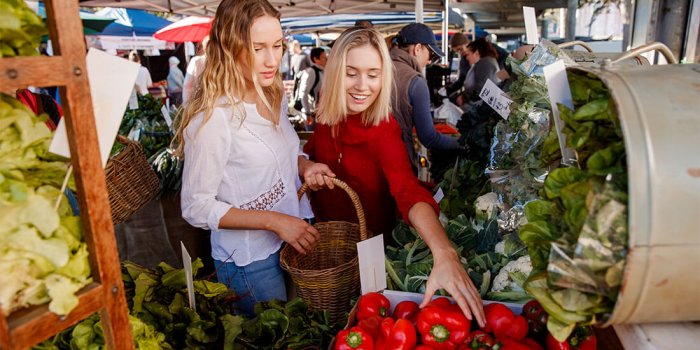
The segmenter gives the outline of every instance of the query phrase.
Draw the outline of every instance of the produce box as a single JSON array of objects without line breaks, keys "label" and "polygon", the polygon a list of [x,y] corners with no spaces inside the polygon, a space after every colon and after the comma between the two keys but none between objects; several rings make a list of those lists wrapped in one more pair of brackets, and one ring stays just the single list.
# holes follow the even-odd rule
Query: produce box
[{"label": "produce box", "polygon": [[[390,301],[391,305],[390,315],[393,311],[395,306],[402,301],[412,301],[420,304],[424,298],[424,294],[406,292],[389,290],[384,290],[380,292]],[[483,300],[483,304],[486,305],[493,303],[500,303],[506,306],[513,311],[516,315],[520,315],[524,304],[501,302]],[[348,316],[348,320],[344,328],[346,330],[356,325],[357,302],[351,310]],[[329,346],[328,350],[333,350],[335,345],[335,338]],[[450,297],[445,297],[452,302],[455,301]],[[433,300],[442,296],[434,295]]]}]

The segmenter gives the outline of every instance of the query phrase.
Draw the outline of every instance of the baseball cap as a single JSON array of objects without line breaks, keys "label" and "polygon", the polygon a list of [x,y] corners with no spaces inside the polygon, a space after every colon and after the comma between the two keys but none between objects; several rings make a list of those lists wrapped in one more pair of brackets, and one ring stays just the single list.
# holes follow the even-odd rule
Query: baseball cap
[{"label": "baseball cap", "polygon": [[455,47],[463,45],[468,43],[468,40],[466,35],[461,33],[455,33],[451,39],[450,42],[450,47],[454,48]]},{"label": "baseball cap", "polygon": [[408,44],[419,44],[428,45],[435,53],[441,57],[444,57],[444,53],[436,43],[435,36],[431,29],[422,23],[411,23],[400,30],[398,34],[399,43]]}]

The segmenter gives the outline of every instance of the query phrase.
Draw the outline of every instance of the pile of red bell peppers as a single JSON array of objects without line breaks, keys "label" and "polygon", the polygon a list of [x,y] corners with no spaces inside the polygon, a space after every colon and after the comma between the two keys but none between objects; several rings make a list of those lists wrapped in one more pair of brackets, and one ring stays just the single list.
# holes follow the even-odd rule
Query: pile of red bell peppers
[{"label": "pile of red bell peppers", "polygon": [[355,327],[338,332],[335,342],[336,350],[477,350],[485,349],[500,350],[543,350],[542,344],[546,342],[547,350],[593,350],[597,347],[595,337],[590,329],[582,329],[565,342],[558,342],[546,332],[546,314],[535,300],[527,304],[523,309],[523,315],[516,315],[505,305],[497,303],[488,304],[484,309],[486,316],[486,325],[481,329],[471,330],[472,322],[466,318],[459,307],[445,298],[437,298],[421,310],[415,302],[403,301],[396,305],[393,314],[389,314],[391,307],[389,300],[380,293],[369,293],[362,296],[358,301]]}]

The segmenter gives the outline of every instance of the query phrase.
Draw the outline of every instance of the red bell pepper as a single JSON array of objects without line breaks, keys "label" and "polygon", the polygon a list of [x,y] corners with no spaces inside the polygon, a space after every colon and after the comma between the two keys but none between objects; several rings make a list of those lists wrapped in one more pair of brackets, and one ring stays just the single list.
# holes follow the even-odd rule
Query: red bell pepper
[{"label": "red bell pepper", "polygon": [[412,301],[402,301],[396,305],[393,312],[392,317],[395,319],[406,319],[412,321],[410,322],[415,322],[415,319],[420,309],[418,304]]},{"label": "red bell pepper", "polygon": [[546,345],[547,350],[595,350],[597,347],[597,340],[592,328],[590,327],[577,327],[572,333],[566,341],[562,342],[557,341],[551,334],[547,334]]},{"label": "red bell pepper", "polygon": [[466,337],[464,343],[466,347],[463,349],[478,349],[483,347],[490,348],[496,343],[493,337],[489,334],[481,330],[475,330]]},{"label": "red bell pepper", "polygon": [[417,343],[417,337],[415,329],[412,323],[405,319],[399,319],[395,321],[391,318],[387,317],[382,321],[380,334],[375,343],[377,349],[388,350],[413,350]]},{"label": "red bell pepper", "polygon": [[496,350],[542,350],[541,346],[535,342],[531,339],[526,339],[522,341],[518,341],[514,339],[508,338],[503,338],[491,349]]},{"label": "red bell pepper", "polygon": [[541,305],[537,300],[533,299],[525,304],[523,307],[522,315],[527,319],[528,323],[530,336],[532,336],[543,341],[547,333],[546,325],[548,320],[548,316],[547,312],[543,309]]},{"label": "red bell pepper", "polygon": [[359,327],[354,327],[348,330],[341,330],[336,337],[335,350],[374,350],[374,342],[370,335]]},{"label": "red bell pepper", "polygon": [[451,350],[455,350],[457,346],[463,343],[469,333],[471,323],[464,315],[459,307],[450,303],[447,299],[443,299],[446,303],[437,299],[420,311],[416,320],[416,325],[421,336],[423,344],[431,346],[439,350],[446,349]]},{"label": "red bell pepper", "polygon": [[375,292],[370,292],[360,297],[358,304],[358,310],[356,316],[357,320],[362,320],[374,315],[385,317],[389,315],[390,303],[388,299],[383,295],[379,293]]},{"label": "red bell pepper", "polygon": [[[372,338],[376,340],[381,333],[381,325],[383,318],[377,315],[374,315],[367,318],[358,321],[357,326],[369,333]],[[376,346],[376,341],[375,344]]]},{"label": "red bell pepper", "polygon": [[434,348],[426,345],[420,345],[413,349],[416,350],[434,350]]},{"label": "red bell pepper", "polygon": [[520,341],[526,337],[528,332],[528,324],[526,319],[522,316],[515,316],[514,314],[509,308],[502,304],[498,303],[494,303],[487,305],[484,309],[486,319],[486,323],[484,330],[488,332],[492,332],[499,339],[507,337]]}]

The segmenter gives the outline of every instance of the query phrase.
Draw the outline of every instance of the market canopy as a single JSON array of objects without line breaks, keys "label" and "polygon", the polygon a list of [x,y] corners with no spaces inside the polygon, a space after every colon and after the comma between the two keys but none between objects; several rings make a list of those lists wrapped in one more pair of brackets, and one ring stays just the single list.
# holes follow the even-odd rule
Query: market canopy
[{"label": "market canopy", "polygon": [[[385,12],[383,13],[347,14],[340,14],[309,17],[296,17],[284,18],[281,20],[283,28],[290,32],[296,33],[320,31],[341,31],[354,25],[357,20],[366,20],[371,21],[376,28],[381,31],[395,31],[409,23],[416,22],[416,16],[414,12]],[[443,20],[442,12],[425,12],[423,18],[425,24],[440,24]],[[456,12],[450,10],[449,22],[451,28],[462,28],[464,24],[463,18]]]},{"label": "market canopy", "polygon": [[[89,12],[81,10],[79,13],[80,18],[83,26],[84,34],[95,34],[100,32],[105,29],[108,25],[114,22],[116,18],[107,16],[103,16],[99,15]],[[45,22],[46,18],[46,10],[44,5],[41,1],[40,3],[38,3],[37,13]]]},{"label": "market canopy", "polygon": [[96,15],[116,18],[115,22],[108,25],[99,35],[118,36],[151,36],[158,30],[171,24],[172,22],[143,10],[119,8],[105,8],[95,13]]},{"label": "market canopy", "polygon": [[[449,7],[461,9],[463,13],[467,14],[481,27],[493,33],[524,33],[524,22],[522,12],[522,6],[530,6],[535,8],[538,13],[545,9],[566,7],[569,0],[452,0]],[[338,14],[388,12],[410,12],[415,11],[415,1],[396,0],[270,0],[269,2],[279,9],[283,18],[294,17],[305,17]],[[200,0],[79,0],[80,6],[103,7],[117,7],[141,9],[152,11],[201,16],[213,16],[220,1]],[[423,7],[425,12],[438,12],[444,10],[444,0],[423,0]]]},{"label": "market canopy", "polygon": [[[297,0],[293,1],[285,0],[269,0],[269,2],[279,10],[283,17],[303,17],[335,14],[385,12],[404,12],[415,11],[415,2],[402,0]],[[116,7],[138,9],[160,12],[164,12],[198,16],[213,16],[220,1],[202,0],[151,0],[147,1],[141,0],[79,0],[80,6],[97,7]],[[440,0],[423,0],[424,11],[440,11],[444,9],[444,3]]]}]

